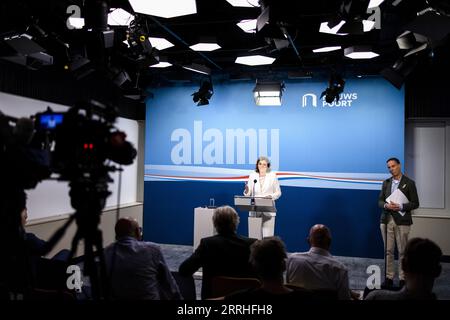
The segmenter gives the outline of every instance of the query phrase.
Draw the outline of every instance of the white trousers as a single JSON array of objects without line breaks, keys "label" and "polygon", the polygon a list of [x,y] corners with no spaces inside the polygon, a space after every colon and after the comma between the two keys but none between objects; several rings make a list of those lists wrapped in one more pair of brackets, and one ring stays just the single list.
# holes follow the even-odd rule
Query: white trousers
[{"label": "white trousers", "polygon": [[275,217],[272,213],[264,212],[249,212],[248,226],[249,230],[249,237],[254,238],[260,240],[263,238],[274,236]]}]

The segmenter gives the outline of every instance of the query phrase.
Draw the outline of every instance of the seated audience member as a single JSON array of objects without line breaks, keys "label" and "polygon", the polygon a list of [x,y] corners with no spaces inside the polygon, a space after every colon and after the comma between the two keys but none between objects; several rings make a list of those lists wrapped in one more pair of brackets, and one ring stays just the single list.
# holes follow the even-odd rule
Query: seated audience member
[{"label": "seated audience member", "polygon": [[349,288],[348,272],[345,266],[338,261],[330,254],[331,239],[331,232],[325,225],[317,224],[310,229],[308,240],[310,247],[309,252],[300,253],[296,253],[289,256],[287,263],[286,282],[310,290],[331,290],[336,291],[339,299],[346,300],[350,299],[353,294]]},{"label": "seated audience member", "polygon": [[179,274],[185,276],[189,276],[193,274],[201,267],[203,273],[202,282],[202,291],[201,295],[202,299],[212,298],[211,280],[216,276],[241,277],[254,277],[255,275],[249,263],[250,245],[256,240],[237,235],[236,232],[239,222],[239,217],[235,210],[229,206],[223,206],[216,209],[213,216],[213,224],[218,234],[213,236],[201,239],[200,244],[193,254],[180,265],[179,270]]},{"label": "seated audience member", "polygon": [[160,248],[156,244],[148,242],[141,241],[141,231],[137,221],[130,218],[120,218],[115,225],[116,242],[106,247],[104,251],[108,274],[111,285],[111,294],[113,299],[137,299],[163,300],[182,299],[177,285],[172,275],[167,266]]},{"label": "seated audience member", "polygon": [[[41,239],[32,233],[26,232],[25,237],[26,244],[29,254],[39,257],[46,255],[51,249],[52,243],[48,241]],[[71,251],[67,249],[63,249],[50,259],[55,260],[67,262],[70,252]],[[26,223],[28,218],[28,210],[25,206],[21,213],[21,220],[22,226],[25,230]]]},{"label": "seated audience member", "polygon": [[226,296],[225,300],[237,301],[241,300],[262,301],[288,301],[313,300],[314,298],[310,291],[303,289],[294,290],[285,286],[284,281],[283,274],[286,269],[286,265],[285,260],[287,256],[284,244],[278,237],[268,237],[261,240],[256,241],[251,247],[250,261],[258,275],[261,282],[261,287],[254,289],[240,291]]},{"label": "seated audience member", "polygon": [[35,287],[36,283],[38,264],[41,254],[36,254],[29,249],[29,244],[26,239],[26,232],[24,227],[26,220],[25,212],[26,202],[26,192],[17,188],[6,186],[0,186],[3,197],[0,197],[0,215],[1,219],[0,228],[0,243],[2,255],[2,263],[0,263],[0,291],[2,296],[9,297],[11,291],[20,293]]},{"label": "seated audience member", "polygon": [[66,284],[67,276],[67,258],[69,257],[70,251],[66,249],[59,251],[53,258],[49,259],[42,257],[49,253],[60,237],[53,235],[49,241],[41,239],[34,234],[26,231],[26,226],[28,215],[28,211],[25,205],[27,199],[24,197],[19,202],[20,206],[18,206],[20,215],[19,218],[20,228],[19,232],[22,245],[17,246],[18,256],[22,256],[22,260],[17,261],[24,261],[23,267],[26,268],[22,271],[27,275],[28,286],[33,288],[46,290],[63,289],[67,288]]},{"label": "seated audience member", "polygon": [[436,300],[436,295],[432,292],[435,279],[441,274],[441,265],[440,263],[442,252],[438,245],[427,239],[417,238],[413,238],[406,244],[402,265],[403,270],[405,274],[405,285],[400,291],[378,290],[370,292],[365,299],[368,300]]}]

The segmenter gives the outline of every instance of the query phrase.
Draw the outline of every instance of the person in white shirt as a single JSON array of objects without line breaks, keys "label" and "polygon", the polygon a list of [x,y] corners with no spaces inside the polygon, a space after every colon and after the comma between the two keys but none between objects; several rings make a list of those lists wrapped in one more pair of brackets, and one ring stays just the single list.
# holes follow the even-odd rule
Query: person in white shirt
[{"label": "person in white shirt", "polygon": [[309,290],[331,290],[336,291],[340,300],[349,300],[353,295],[349,288],[348,272],[345,266],[338,261],[331,255],[329,251],[331,244],[331,233],[328,227],[321,224],[317,224],[310,229],[310,233],[308,239],[311,248],[308,252],[291,254],[288,258],[287,263],[286,278],[286,282]]},{"label": "person in white shirt", "polygon": [[[270,170],[270,160],[266,157],[262,156],[257,159],[255,171],[251,173],[245,186],[244,195],[246,196],[265,197],[277,200],[281,195],[281,189],[276,174]],[[274,235],[275,220],[276,212],[250,212],[249,219],[249,237],[252,238],[261,239],[266,237],[270,237]],[[262,218],[262,225],[261,230],[253,230],[250,226],[250,218],[257,217]]]},{"label": "person in white shirt", "polygon": [[160,247],[154,243],[142,241],[142,234],[138,222],[134,219],[128,217],[119,219],[115,225],[116,241],[104,249],[105,260],[111,287],[111,295],[114,300],[180,300],[182,297],[177,284],[166,263]]},{"label": "person in white shirt", "polygon": [[[378,205],[382,212],[380,219],[380,228],[385,250],[385,280],[381,287],[390,288],[394,286],[395,268],[394,251],[395,253],[395,244],[397,247],[398,255],[399,287],[403,287],[405,283],[405,274],[402,267],[404,252],[405,247],[408,241],[410,230],[413,223],[412,216],[412,211],[420,206],[417,189],[414,181],[402,173],[400,160],[393,157],[386,161],[388,169],[392,176],[384,181],[381,188],[378,200]],[[398,190],[407,198],[409,202],[401,204],[392,202],[387,203],[387,199]]]}]

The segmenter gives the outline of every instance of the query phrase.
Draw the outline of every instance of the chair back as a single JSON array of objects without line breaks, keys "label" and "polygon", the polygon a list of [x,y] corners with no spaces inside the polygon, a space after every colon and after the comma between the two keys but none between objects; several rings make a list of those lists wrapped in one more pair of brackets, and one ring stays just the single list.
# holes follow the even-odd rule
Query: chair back
[{"label": "chair back", "polygon": [[186,277],[181,275],[177,272],[176,271],[172,271],[171,273],[175,280],[177,284],[181,294],[182,295],[184,300],[196,300],[196,290],[195,281],[193,277],[193,276]]},{"label": "chair back", "polygon": [[314,300],[338,300],[338,294],[336,290],[328,289],[317,289],[311,290],[292,284],[285,284],[285,286],[293,290],[305,292],[305,294],[307,294]]},{"label": "chair back", "polygon": [[261,287],[261,282],[255,278],[241,278],[221,276],[217,276],[212,278],[211,282],[212,292],[212,297],[214,298],[218,297],[222,297],[241,290],[257,288]]}]

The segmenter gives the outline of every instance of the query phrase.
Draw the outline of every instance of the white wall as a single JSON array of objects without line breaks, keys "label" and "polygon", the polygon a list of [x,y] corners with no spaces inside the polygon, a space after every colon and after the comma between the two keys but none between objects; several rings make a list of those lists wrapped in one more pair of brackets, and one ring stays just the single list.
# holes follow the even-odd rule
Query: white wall
[{"label": "white wall", "polygon": [[[34,234],[40,238],[48,240],[55,232],[57,230],[67,222],[68,215],[55,218],[35,220],[27,222],[26,231]],[[105,210],[102,215],[99,227],[102,231],[103,241],[104,248],[115,240],[115,234],[114,229],[116,221],[116,210]],[[63,249],[70,249],[72,241],[77,229],[75,223],[73,223],[66,231],[64,235],[61,239],[47,256],[52,257],[58,252]],[[143,204],[136,204],[128,206],[123,206],[120,210],[120,217],[130,217],[136,219],[142,227],[142,220]],[[84,254],[84,246],[82,240],[78,246],[77,256]]]},{"label": "white wall", "polygon": [[410,237],[423,237],[428,238],[436,242],[441,248],[445,256],[450,254],[450,165],[450,120],[443,119],[429,120],[416,119],[407,122],[406,126],[405,147],[405,173],[416,181],[420,203],[420,207],[414,211],[413,218],[413,224]]},{"label": "white wall", "polygon": [[[70,205],[69,188],[67,182],[63,182],[48,180],[39,183],[35,189],[27,191],[28,197],[27,201],[29,220],[34,220],[65,215],[74,211]],[[69,107],[44,101],[36,100],[4,93],[0,92],[0,110],[5,114],[15,117],[28,117],[44,110],[49,106],[55,111],[66,111]],[[123,167],[120,205],[123,205],[136,203],[138,195],[138,161],[136,160],[132,165]],[[121,118],[120,117],[115,125],[127,134],[127,139],[133,143],[137,149],[139,145],[139,126],[137,121]],[[109,185],[109,190],[112,191],[112,196],[108,197],[106,207],[110,208],[117,205],[118,189],[118,171],[110,175],[115,181]]]}]

